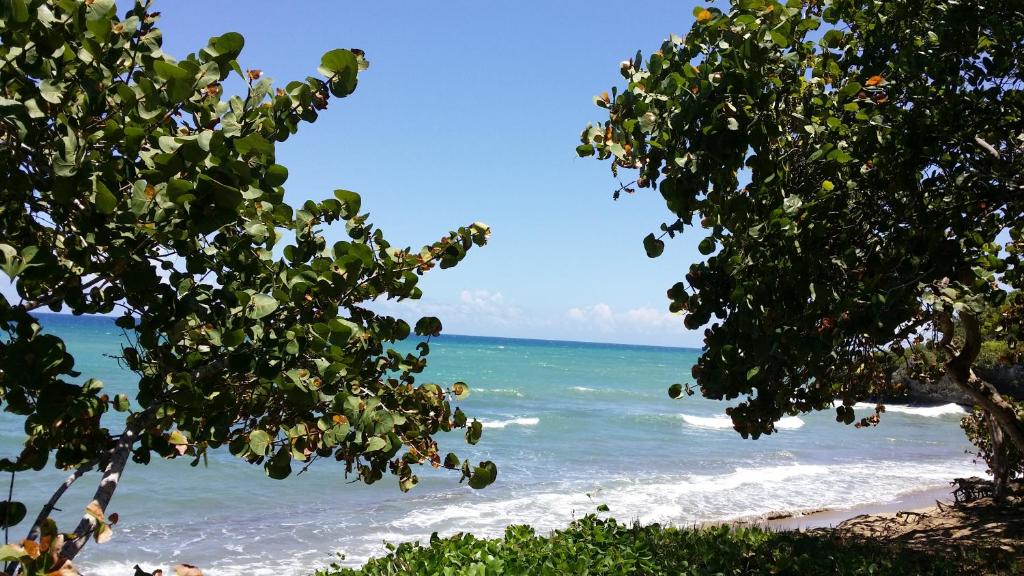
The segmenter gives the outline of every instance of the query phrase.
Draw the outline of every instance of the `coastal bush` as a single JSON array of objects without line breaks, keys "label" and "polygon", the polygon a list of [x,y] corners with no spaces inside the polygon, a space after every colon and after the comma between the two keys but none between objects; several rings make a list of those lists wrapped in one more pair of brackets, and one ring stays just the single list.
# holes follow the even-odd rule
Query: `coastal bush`
[{"label": "coastal bush", "polygon": [[445,538],[432,538],[429,544],[405,543],[389,547],[391,551],[384,557],[372,559],[359,569],[334,567],[316,572],[316,576],[387,576],[433,574],[449,576],[532,575],[550,576],[603,575],[789,575],[937,575],[974,574],[975,567],[984,566],[995,574],[1000,566],[975,554],[951,551],[939,556],[874,543],[843,540],[819,533],[775,532],[757,528],[720,526],[688,529],[653,525],[629,525],[589,515],[547,536],[538,536],[530,526],[510,526],[502,539],[481,539],[464,533]]},{"label": "coastal bush", "polygon": [[[476,489],[495,481],[496,466],[438,453],[436,433],[464,427],[469,444],[479,441],[482,426],[450,403],[469,392],[465,384],[416,383],[429,355],[429,339],[443,329],[439,319],[425,316],[414,326],[366,307],[376,299],[419,299],[418,277],[433,267],[453,267],[490,235],[488,227],[477,222],[440,235],[442,239],[417,249],[392,246],[362,211],[359,194],[339,188],[328,198],[292,206],[284,200],[288,169],[276,162],[275,147],[318,118],[332,101],[351,95],[368,63],[359,49],[336,49],[323,54],[316,76],[281,84],[239,64],[244,38],[234,32],[211,38],[206,46],[178,61],[165,53],[151,0],[138,0],[121,15],[113,0],[8,0],[0,5],[0,264],[17,296],[0,296],[0,404],[8,417],[22,418],[26,435],[20,453],[0,459],[0,470],[21,481],[49,464],[72,473],[34,517],[18,502],[2,503],[4,529],[32,517],[25,541],[1,548],[0,560],[22,560],[28,572],[73,571],[69,562],[89,540],[106,541],[117,518],[106,509],[129,461],[146,465],[153,457],[203,462],[209,450],[223,448],[279,480],[320,460],[336,461],[349,474],[370,484],[391,473],[403,491],[418,483],[412,466],[423,463],[455,470]],[[114,315],[125,336],[122,349],[108,351],[138,378],[131,394],[107,395],[101,382],[79,372],[65,342],[32,313],[41,310]],[[47,518],[69,486],[91,470],[99,470],[98,486],[78,525],[65,539]],[[424,338],[410,354],[390,347],[414,333]],[[229,86],[240,86],[241,94],[228,96]]]},{"label": "coastal bush", "polygon": [[[1019,254],[1024,234],[1024,17],[1020,2],[1011,0],[878,2],[863,0],[734,0],[722,6],[697,6],[688,35],[673,35],[645,60],[639,53],[619,66],[627,85],[594,98],[608,118],[583,130],[577,153],[610,162],[613,175],[635,170],[636,178],[613,193],[658,190],[672,217],[642,242],[649,257],[659,257],[666,249],[665,239],[687,231],[704,235],[697,248],[705,259],[691,265],[683,280],[668,289],[671,312],[685,313],[684,326],[704,329],[704,349],[691,374],[706,398],[740,400],[728,410],[736,430],[745,438],[774,433],[778,419],[803,412],[833,409],[840,423],[876,423],[882,412],[858,421],[853,405],[869,397],[884,395],[905,354],[920,344],[936,355],[924,377],[948,376],[988,414],[1019,451],[1024,451],[1024,424],[1011,403],[972,370],[985,339],[978,316],[1024,286]],[[1020,304],[1003,317],[1008,336],[1018,340],[1024,321]],[[690,387],[676,383],[668,393],[677,398]]]}]

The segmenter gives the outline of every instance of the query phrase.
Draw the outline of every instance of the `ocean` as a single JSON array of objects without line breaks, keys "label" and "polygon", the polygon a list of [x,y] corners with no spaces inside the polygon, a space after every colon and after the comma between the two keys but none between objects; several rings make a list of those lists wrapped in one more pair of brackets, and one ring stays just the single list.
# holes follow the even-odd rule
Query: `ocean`
[{"label": "ocean", "polygon": [[[831,411],[783,419],[778,433],[753,441],[740,438],[724,415],[725,404],[694,396],[672,401],[665,390],[674,382],[691,383],[690,370],[700,350],[672,348],[445,335],[432,341],[429,368],[417,381],[447,384],[463,379],[472,393],[457,405],[484,423],[484,436],[476,447],[466,445],[460,432],[442,435],[441,448],[475,460],[492,459],[500,468],[496,484],[478,491],[458,482],[458,474],[427,468],[417,470],[421,484],[405,495],[390,476],[371,487],[345,478],[342,467],[331,461],[318,462],[308,472],[279,482],[223,451],[212,454],[207,466],[189,467],[189,458],[128,467],[108,511],[121,516],[110,543],[88,545],[76,563],[85,575],[130,575],[136,563],[149,570],[184,562],[200,566],[208,576],[307,574],[334,561],[353,566],[386,551],[384,544],[467,531],[479,536],[499,536],[507,525],[527,523],[542,531],[559,528],[605,504],[618,520],[690,525],[703,522],[888,502],[917,491],[945,487],[955,477],[984,474],[984,467],[974,463],[958,422],[964,410],[954,405],[926,408],[890,406],[878,427],[859,429],[837,423]],[[100,378],[109,394],[132,391],[133,377],[106,354],[118,353],[122,335],[111,319],[44,315],[44,329],[65,338],[84,378]],[[56,470],[18,475],[14,497],[28,503],[30,519],[67,474]],[[96,473],[85,476],[60,502],[59,526],[70,531],[95,487]],[[20,420],[0,414],[0,457],[12,456],[23,435]],[[12,541],[28,528],[23,525],[12,529]]]}]

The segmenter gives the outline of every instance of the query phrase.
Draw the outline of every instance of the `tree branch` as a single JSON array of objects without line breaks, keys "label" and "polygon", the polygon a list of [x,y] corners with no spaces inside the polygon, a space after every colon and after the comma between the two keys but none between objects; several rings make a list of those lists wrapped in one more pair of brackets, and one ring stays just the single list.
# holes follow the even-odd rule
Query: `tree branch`
[{"label": "tree branch", "polygon": [[54,510],[58,501],[71,486],[76,481],[86,473],[93,469],[97,462],[94,461],[83,465],[74,471],[57,489],[46,504],[42,508],[31,528],[26,539],[33,540],[38,538],[40,534],[42,524],[49,516],[50,512]]},{"label": "tree branch", "polygon": [[[145,429],[159,405],[156,402],[134,416],[118,439],[111,453],[110,460],[103,470],[102,477],[93,497],[99,508],[104,514],[117,487],[134,445],[138,441],[140,432]],[[87,512],[83,517],[76,529],[61,550],[61,557],[71,561],[84,547],[88,540],[88,536],[98,527],[98,520]]]}]

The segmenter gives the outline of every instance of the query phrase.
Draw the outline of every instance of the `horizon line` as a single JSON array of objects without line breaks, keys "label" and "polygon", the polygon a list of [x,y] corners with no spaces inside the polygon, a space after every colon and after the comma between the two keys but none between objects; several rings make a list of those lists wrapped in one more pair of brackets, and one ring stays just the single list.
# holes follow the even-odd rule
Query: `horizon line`
[{"label": "horizon line", "polygon": [[[700,352],[703,348],[688,346],[681,346],[666,344],[648,344],[617,342],[608,342],[577,340],[556,338],[524,337],[450,333],[442,332],[437,338],[447,337],[480,338],[502,340],[516,340],[534,342],[577,344],[605,346],[633,347],[654,348],[693,351]],[[54,316],[61,316],[75,318],[105,318],[114,319],[115,315],[101,314],[86,314],[76,315],[68,312],[34,311],[34,314]],[[417,338],[414,334],[410,339]]]}]

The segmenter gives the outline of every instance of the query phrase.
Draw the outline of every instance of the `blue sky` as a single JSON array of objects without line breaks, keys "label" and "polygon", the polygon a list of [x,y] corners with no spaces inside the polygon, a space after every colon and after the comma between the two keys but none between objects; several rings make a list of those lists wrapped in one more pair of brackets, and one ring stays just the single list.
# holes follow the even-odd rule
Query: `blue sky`
[{"label": "blue sky", "polygon": [[314,125],[304,125],[296,137],[278,147],[278,161],[290,169],[288,201],[330,197],[335,187],[358,191],[364,207],[393,244],[419,245],[436,239],[454,227],[481,220],[493,227],[492,241],[453,269],[432,271],[423,278],[424,299],[413,304],[385,305],[378,309],[413,319],[419,314],[439,315],[448,333],[671,345],[700,346],[701,334],[684,330],[681,317],[668,315],[665,292],[697,257],[698,233],[671,241],[661,259],[647,259],[640,240],[670,216],[656,191],[645,190],[615,202],[610,198],[616,184],[606,163],[574,156],[579,134],[588,122],[603,119],[591,97],[622,81],[617,66],[640,49],[648,55],[671,33],[685,34],[692,22],[693,2],[529,2],[325,2],[158,0],[166,52],[179,58],[202,47],[210,36],[236,30],[247,38],[240,64],[261,70],[281,85],[315,73],[321,54],[332,48],[362,48],[371,64],[352,97],[333,102]]}]

